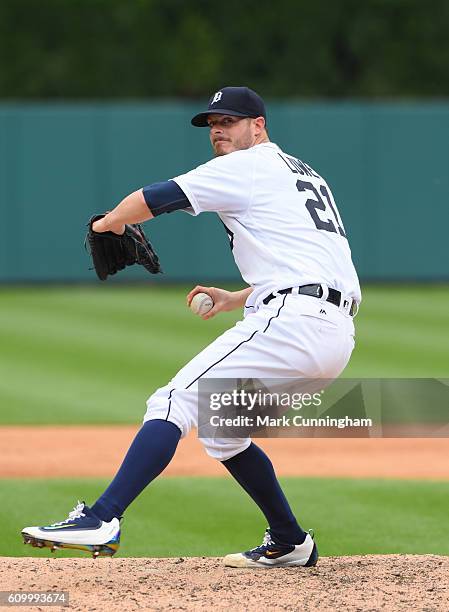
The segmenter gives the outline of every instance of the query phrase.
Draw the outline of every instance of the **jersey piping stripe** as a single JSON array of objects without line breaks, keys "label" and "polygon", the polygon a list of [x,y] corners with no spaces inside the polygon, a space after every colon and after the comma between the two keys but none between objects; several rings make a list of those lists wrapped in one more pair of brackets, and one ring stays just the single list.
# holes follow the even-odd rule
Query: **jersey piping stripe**
[{"label": "jersey piping stripe", "polygon": [[172,394],[175,389],[172,389],[169,394],[168,400],[169,400],[168,410],[167,415],[165,419],[167,422],[170,413],[171,407],[171,400]]},{"label": "jersey piping stripe", "polygon": [[287,294],[285,294],[284,297],[283,301],[281,305],[278,310],[277,314],[270,318],[266,327],[263,333],[265,333],[270,325],[272,320],[278,317],[280,312],[284,305],[286,300]]},{"label": "jersey piping stripe", "polygon": [[241,342],[235,347],[225,355],[207,368],[207,369],[190,383],[187,385],[185,389],[187,389],[198,380],[211,369],[226,358],[241,346],[245,343],[249,342],[259,330],[255,330],[251,335],[250,337],[245,340]]},{"label": "jersey piping stripe", "polygon": [[[235,351],[241,346],[246,343],[252,340],[256,333],[260,332],[260,330],[255,330],[250,337],[244,340],[237,345],[230,351],[225,355],[214,363],[212,364],[197,377],[188,384],[185,388],[186,390],[197,381],[205,374],[219,363],[225,359]],[[269,320],[267,325],[262,333],[265,333],[268,329],[270,325],[272,320],[279,317],[280,312],[284,305],[288,294],[285,294],[281,305],[278,310],[277,314],[272,316]],[[170,391],[168,399],[169,403],[167,414],[165,420],[168,420],[171,408],[171,403],[172,393],[176,390],[175,388]]]},{"label": "jersey piping stripe", "polygon": [[[260,330],[255,330],[250,337],[240,343],[225,355],[210,366],[201,374],[185,387],[187,389],[198,380],[211,369],[219,363],[225,359],[236,350],[245,343],[249,342],[254,337],[256,333],[260,332]],[[283,303],[279,308],[277,314],[273,316],[269,319],[268,323],[262,333],[266,332],[272,320],[278,317],[283,306],[284,306],[287,295],[284,295]]]}]

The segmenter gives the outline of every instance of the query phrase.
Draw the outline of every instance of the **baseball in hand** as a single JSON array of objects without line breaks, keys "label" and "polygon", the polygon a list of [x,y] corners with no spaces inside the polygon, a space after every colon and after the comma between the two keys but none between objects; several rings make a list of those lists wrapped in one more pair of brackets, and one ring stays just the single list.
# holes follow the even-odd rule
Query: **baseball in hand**
[{"label": "baseball in hand", "polygon": [[198,315],[203,315],[210,311],[213,307],[214,303],[212,299],[208,294],[204,293],[197,293],[193,298],[190,304],[190,307],[193,312]]}]

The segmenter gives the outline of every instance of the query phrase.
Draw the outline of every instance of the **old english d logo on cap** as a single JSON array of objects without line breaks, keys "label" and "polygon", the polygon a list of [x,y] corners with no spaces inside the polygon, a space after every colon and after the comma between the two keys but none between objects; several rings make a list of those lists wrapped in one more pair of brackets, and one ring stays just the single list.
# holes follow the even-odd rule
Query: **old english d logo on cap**
[{"label": "old english d logo on cap", "polygon": [[211,105],[220,101],[223,95],[221,91],[219,91],[215,93],[212,100]]}]

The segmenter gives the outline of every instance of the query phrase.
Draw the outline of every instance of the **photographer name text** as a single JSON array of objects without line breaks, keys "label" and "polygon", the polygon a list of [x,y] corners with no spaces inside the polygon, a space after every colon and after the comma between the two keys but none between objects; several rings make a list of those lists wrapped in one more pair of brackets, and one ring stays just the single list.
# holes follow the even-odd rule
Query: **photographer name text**
[{"label": "photographer name text", "polygon": [[245,415],[240,415],[233,417],[226,417],[217,415],[213,415],[210,419],[210,425],[214,427],[334,427],[340,429],[354,427],[373,427],[373,420],[369,418],[351,418],[347,416],[338,418],[328,417],[308,418],[298,414],[293,416],[285,415],[278,417],[274,417],[266,415],[249,416]]}]

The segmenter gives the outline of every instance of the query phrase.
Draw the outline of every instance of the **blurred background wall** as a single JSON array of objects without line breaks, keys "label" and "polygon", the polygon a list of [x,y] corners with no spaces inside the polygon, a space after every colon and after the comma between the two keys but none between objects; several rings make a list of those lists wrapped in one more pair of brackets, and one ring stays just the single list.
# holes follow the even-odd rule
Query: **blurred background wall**
[{"label": "blurred background wall", "polygon": [[[76,281],[93,280],[88,257],[82,246],[89,215],[112,208],[124,195],[146,184],[174,177],[209,159],[208,131],[190,127],[190,118],[200,106],[189,103],[103,104],[16,104],[0,107],[0,185],[1,243],[0,281]],[[357,268],[362,279],[440,280],[448,277],[447,238],[449,223],[449,106],[442,104],[278,103],[269,104],[269,136],[285,150],[311,164],[329,181],[343,217]],[[157,280],[239,280],[239,274],[231,257],[225,232],[216,214],[204,214],[194,219],[182,212],[160,217],[146,227],[161,257],[166,274]],[[137,269],[128,270],[125,279],[144,277],[145,273]]]},{"label": "blurred background wall", "polygon": [[[182,173],[211,158],[206,131],[190,127],[190,118],[214,91],[227,84],[247,84],[267,99],[270,137],[285,150],[311,164],[329,181],[343,217],[358,270],[363,280],[448,280],[449,178],[449,78],[449,1],[387,0],[292,1],[244,3],[231,0],[221,7],[203,0],[75,0],[1,0],[0,11],[0,282],[94,280],[82,243],[87,220],[92,213],[111,208],[132,189]],[[215,215],[202,215],[197,219],[178,213],[161,217],[147,226],[164,265],[166,280],[233,280],[238,278],[221,225]],[[125,278],[144,278],[139,270],[129,270]]]}]

